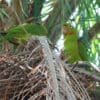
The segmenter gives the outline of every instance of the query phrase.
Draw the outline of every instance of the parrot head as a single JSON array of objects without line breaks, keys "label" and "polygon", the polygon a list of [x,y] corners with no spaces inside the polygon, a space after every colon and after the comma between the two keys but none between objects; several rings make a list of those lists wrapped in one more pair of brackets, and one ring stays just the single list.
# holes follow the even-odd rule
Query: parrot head
[{"label": "parrot head", "polygon": [[66,24],[63,24],[62,29],[64,37],[65,36],[69,35],[73,35],[75,33],[72,26],[68,23],[64,23]]}]

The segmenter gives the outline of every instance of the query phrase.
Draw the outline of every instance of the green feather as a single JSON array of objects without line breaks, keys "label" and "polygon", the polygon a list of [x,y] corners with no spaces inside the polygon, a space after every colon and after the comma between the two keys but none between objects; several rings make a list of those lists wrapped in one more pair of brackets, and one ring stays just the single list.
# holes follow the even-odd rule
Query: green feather
[{"label": "green feather", "polygon": [[68,35],[66,36],[64,40],[64,48],[63,49],[65,57],[68,57],[68,62],[71,63],[76,62],[81,60],[78,49],[77,42],[77,38],[76,34],[70,36]]},{"label": "green feather", "polygon": [[88,52],[88,50],[87,46],[83,43],[81,39],[78,39],[78,36],[76,31],[75,30],[70,24],[66,23],[63,25],[64,42],[64,49],[63,47],[64,56],[68,58],[68,62],[71,63],[73,63],[81,60],[84,61],[88,61],[89,60],[87,50]]},{"label": "green feather", "polygon": [[63,47],[64,56],[68,58],[68,62],[71,63],[73,63],[81,60],[81,58],[79,54],[79,51],[77,43],[78,38],[77,33],[76,33],[74,28],[70,25],[66,23],[65,25],[64,23],[63,30],[64,34],[63,32],[64,36],[64,49]]},{"label": "green feather", "polygon": [[28,24],[27,22],[26,24],[22,24],[17,26],[14,26],[10,28],[7,30],[6,31],[7,35],[5,37],[7,40],[11,42],[16,44],[20,44],[22,41],[22,44],[24,40],[26,43],[30,36],[31,37],[33,35],[43,35],[47,36],[48,33],[45,27],[42,25],[34,23],[30,23]]},{"label": "green feather", "polygon": [[89,60],[88,55],[89,57],[87,50],[88,52],[88,48],[81,39],[78,39],[78,47],[80,56],[83,61],[88,61]]}]

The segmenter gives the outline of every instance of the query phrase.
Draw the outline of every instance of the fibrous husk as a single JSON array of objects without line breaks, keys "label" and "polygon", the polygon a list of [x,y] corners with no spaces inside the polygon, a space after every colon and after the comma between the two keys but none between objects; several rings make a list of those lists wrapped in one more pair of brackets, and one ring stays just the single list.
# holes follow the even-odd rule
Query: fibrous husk
[{"label": "fibrous husk", "polygon": [[50,45],[47,38],[46,37],[42,37],[34,36],[30,38],[26,46],[23,50],[24,51],[19,52],[16,54],[9,55],[9,57],[3,58],[0,61],[0,100],[91,100],[86,90],[82,84],[76,79],[74,73],[72,73],[70,69],[66,65],[56,54]]}]

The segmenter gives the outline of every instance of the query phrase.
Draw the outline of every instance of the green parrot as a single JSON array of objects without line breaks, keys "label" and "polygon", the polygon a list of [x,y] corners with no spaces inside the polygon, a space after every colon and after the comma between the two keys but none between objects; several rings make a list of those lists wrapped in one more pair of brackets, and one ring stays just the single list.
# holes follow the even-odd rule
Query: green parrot
[{"label": "green parrot", "polygon": [[43,35],[47,36],[48,33],[45,27],[42,25],[35,23],[27,23],[23,24],[15,26],[12,27],[7,30],[6,31],[7,34],[5,35],[5,39],[12,43],[17,45],[22,44],[27,42],[30,36],[31,37],[33,35]]},{"label": "green parrot", "polygon": [[[40,35],[44,36],[42,35],[47,36],[48,34],[48,33],[46,29],[43,25],[36,23],[24,23],[26,24],[22,24],[20,25],[14,26],[8,29],[4,32],[0,32],[0,41],[1,45],[0,43],[1,46],[0,47],[2,47],[1,50],[3,48],[6,54],[8,54],[9,48],[9,42],[15,45],[13,46],[15,47],[19,45],[21,48],[24,48],[26,43],[27,43],[28,39],[33,35],[39,35],[40,37]],[[3,42],[3,47],[2,45]]]},{"label": "green parrot", "polygon": [[79,40],[81,39],[78,39],[78,35],[76,31],[69,23],[65,23],[64,25],[63,23],[62,32],[63,30],[64,40],[64,46],[62,51],[63,51],[64,58],[68,58],[68,63],[73,63],[79,61],[85,61],[86,60],[87,62],[87,49],[86,49],[84,44]]}]

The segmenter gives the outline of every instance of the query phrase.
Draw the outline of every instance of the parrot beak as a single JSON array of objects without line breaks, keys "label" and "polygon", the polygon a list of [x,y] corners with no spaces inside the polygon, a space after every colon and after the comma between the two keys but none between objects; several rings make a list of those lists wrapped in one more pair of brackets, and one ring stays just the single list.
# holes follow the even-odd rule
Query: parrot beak
[{"label": "parrot beak", "polygon": [[65,23],[62,27],[63,34],[66,35],[67,31],[67,28]]}]

